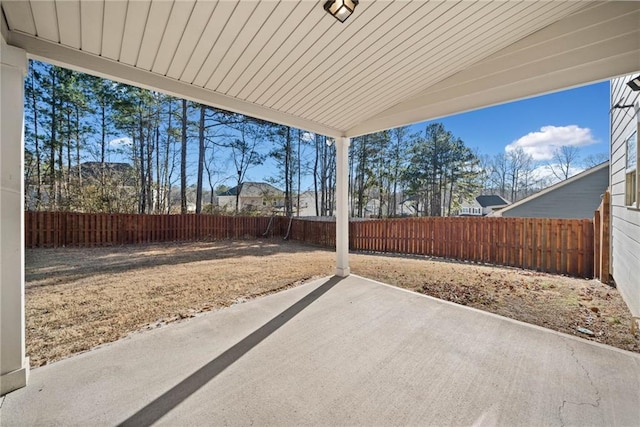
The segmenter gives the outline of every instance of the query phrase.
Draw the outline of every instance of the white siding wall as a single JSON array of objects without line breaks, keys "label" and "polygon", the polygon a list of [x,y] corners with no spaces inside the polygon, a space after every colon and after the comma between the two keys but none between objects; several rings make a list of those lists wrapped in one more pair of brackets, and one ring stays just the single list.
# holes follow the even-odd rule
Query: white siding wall
[{"label": "white siding wall", "polygon": [[611,198],[612,216],[611,220],[612,228],[612,275],[624,299],[635,316],[640,315],[640,210],[627,208],[625,204],[625,141],[638,127],[638,109],[640,101],[640,92],[634,92],[625,84],[633,76],[626,76],[611,81],[611,106],[622,100],[622,105],[634,104],[636,108],[613,109],[611,113]]}]

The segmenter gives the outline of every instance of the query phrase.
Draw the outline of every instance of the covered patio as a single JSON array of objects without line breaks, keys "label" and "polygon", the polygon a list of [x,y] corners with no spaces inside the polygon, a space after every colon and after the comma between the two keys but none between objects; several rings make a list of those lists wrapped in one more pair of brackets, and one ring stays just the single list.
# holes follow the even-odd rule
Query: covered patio
[{"label": "covered patio", "polygon": [[293,289],[143,333],[35,370],[27,387],[5,396],[1,411],[3,426],[30,425],[216,425],[635,425],[640,417],[640,355],[634,354],[350,275],[346,278],[325,278]]},{"label": "covered patio", "polygon": [[[511,1],[489,2],[362,2],[344,25],[325,13],[322,2],[310,1],[1,1],[1,217],[1,394],[26,386],[30,369],[24,343],[24,269],[23,218],[23,86],[28,57],[247,115],[334,137],[337,149],[336,277],[348,277],[348,152],[350,137],[602,80],[640,70],[640,2]],[[264,300],[284,302],[250,313],[238,308],[210,315],[223,323],[197,332],[211,334],[194,346],[188,332],[172,341],[154,340],[159,331],[35,371],[32,386],[8,396],[2,406],[3,424],[10,419],[28,421],[30,415],[54,417],[56,407],[76,418],[74,423],[166,420],[184,420],[199,407],[208,407],[219,421],[246,423],[252,413],[263,423],[407,423],[431,419],[435,423],[520,422],[632,424],[638,418],[639,396],[628,384],[638,384],[638,357],[518,324],[512,332],[509,321],[455,307],[403,293],[358,278],[334,279],[335,286],[314,284]],[[223,396],[212,403],[202,391],[227,375]],[[327,293],[301,312],[305,295],[316,285]],[[88,387],[110,394],[108,406],[100,406]],[[278,313],[291,313],[289,306],[301,313],[279,328]],[[317,378],[305,394],[288,387],[305,383],[306,378]],[[73,404],[73,392],[87,400],[75,410],[57,400]],[[323,404],[314,412],[301,412],[308,399]],[[57,390],[51,401],[41,396],[50,386]],[[323,342],[317,325],[325,325],[329,334]],[[413,300],[430,306],[413,312]],[[188,326],[183,324],[165,330],[168,335]],[[346,314],[351,305],[362,307],[359,313]],[[110,365],[110,351],[123,350]],[[428,387],[427,399],[413,391]],[[283,347],[265,346],[278,337]],[[354,316],[353,322],[341,322],[341,316]],[[538,375],[520,377],[526,368]],[[193,418],[194,423],[208,423],[209,418]],[[279,369],[263,369],[276,362]]]}]

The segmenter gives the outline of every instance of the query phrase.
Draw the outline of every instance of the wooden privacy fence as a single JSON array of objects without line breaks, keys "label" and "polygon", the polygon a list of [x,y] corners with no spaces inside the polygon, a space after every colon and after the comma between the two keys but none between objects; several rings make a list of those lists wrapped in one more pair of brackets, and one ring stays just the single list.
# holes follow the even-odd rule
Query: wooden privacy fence
[{"label": "wooden privacy fence", "polygon": [[[350,222],[350,250],[421,255],[516,267],[559,274],[566,274],[579,277],[593,277],[594,252],[594,237],[593,222],[589,220],[524,218],[449,217],[445,218],[423,217],[417,218],[390,219]],[[295,220],[292,227],[291,239],[320,245],[335,246],[335,224]]]},{"label": "wooden privacy fence", "polygon": [[[594,274],[594,223],[590,220],[522,218],[453,217],[446,218],[423,217],[413,218],[355,221],[350,222],[350,250],[429,256],[516,267],[560,274],[591,278]],[[267,237],[283,237],[287,235],[289,219],[281,217],[237,217],[187,214],[183,215],[88,214],[48,212],[27,212],[25,218],[25,247],[96,246],[175,241],[259,238],[268,230]],[[293,219],[288,239],[328,247],[335,247],[335,222]]]},{"label": "wooden privacy fence", "polygon": [[[270,218],[260,217],[239,217],[204,215],[147,215],[125,214],[93,214],[58,212],[25,212],[25,244],[26,248],[73,246],[96,246],[177,241],[258,238],[266,231]],[[280,235],[279,227],[271,227],[270,235]]]},{"label": "wooden privacy fence", "polygon": [[299,219],[294,219],[292,222],[291,230],[288,237],[289,239],[311,244],[319,245],[327,247],[335,248],[336,244],[336,225],[335,221],[318,221]]}]

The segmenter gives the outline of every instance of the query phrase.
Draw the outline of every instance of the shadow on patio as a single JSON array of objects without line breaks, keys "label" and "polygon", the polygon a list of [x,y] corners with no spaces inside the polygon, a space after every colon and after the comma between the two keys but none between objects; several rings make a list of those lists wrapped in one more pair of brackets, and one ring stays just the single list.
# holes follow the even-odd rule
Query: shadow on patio
[{"label": "shadow on patio", "polygon": [[147,425],[154,423],[165,425],[395,425],[402,424],[443,425],[497,424],[508,425],[633,425],[640,419],[640,356],[476,310],[388,286],[352,275],[346,279],[328,278],[131,337],[33,371],[29,387],[6,395],[1,411],[3,426],[40,424]]},{"label": "shadow on patio", "polygon": [[120,424],[122,426],[133,426],[150,425],[175,407],[211,380],[290,320],[338,283],[342,278],[334,276],[308,294],[277,316],[188,377]]}]

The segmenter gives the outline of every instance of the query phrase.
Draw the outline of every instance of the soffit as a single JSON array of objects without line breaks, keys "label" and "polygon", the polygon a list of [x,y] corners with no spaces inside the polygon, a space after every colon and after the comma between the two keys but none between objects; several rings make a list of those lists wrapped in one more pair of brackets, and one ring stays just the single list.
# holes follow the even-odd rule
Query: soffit
[{"label": "soffit", "polygon": [[640,4],[633,2],[534,1],[362,1],[353,16],[343,25],[327,15],[319,1],[107,0],[24,1],[1,1],[5,21],[4,36],[8,43],[25,49],[33,57],[121,81],[155,89],[230,110],[334,136],[360,134],[419,121],[606,78],[640,69]]}]

